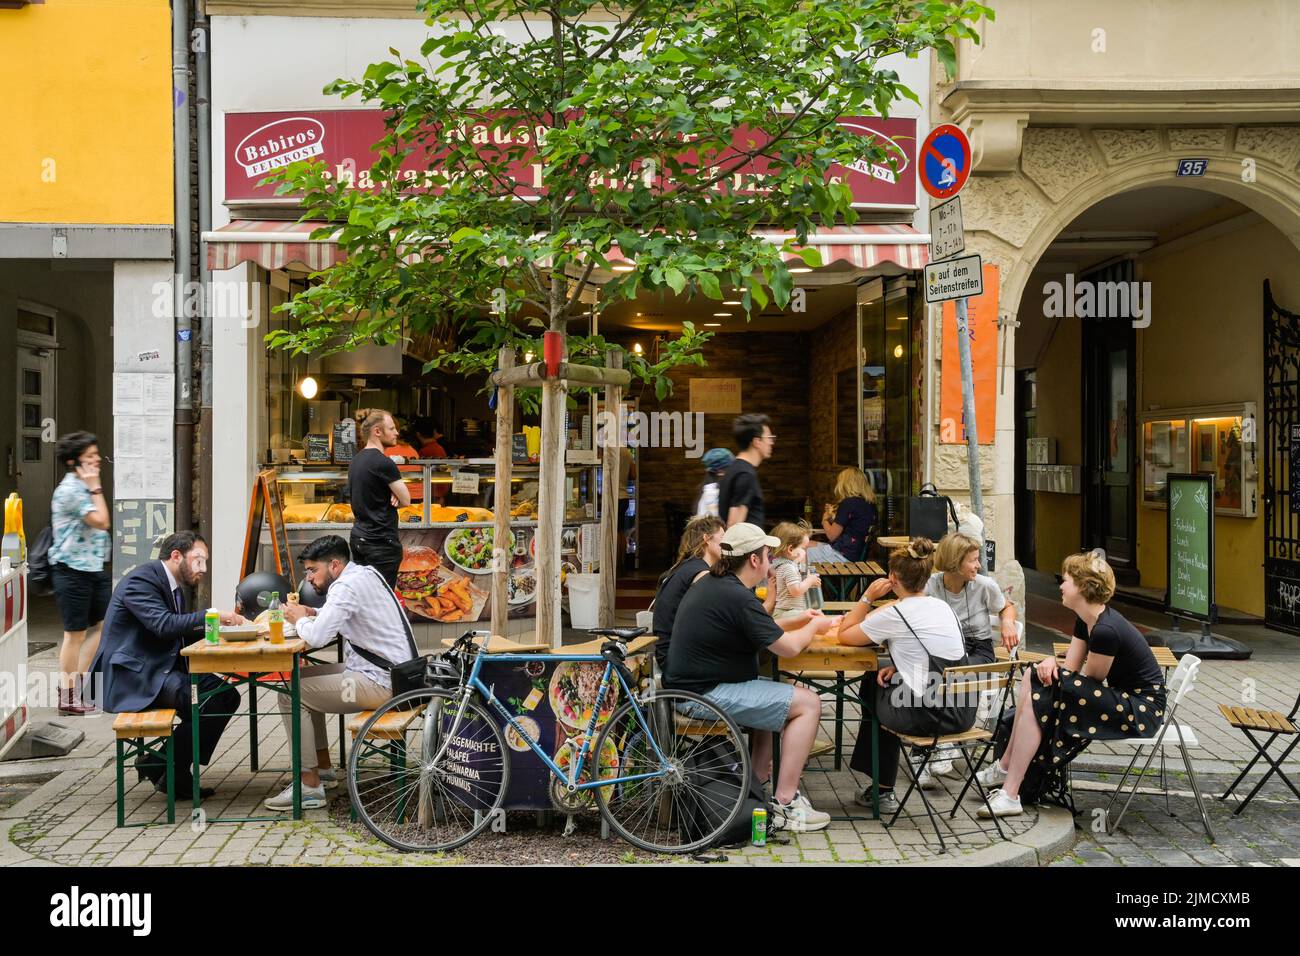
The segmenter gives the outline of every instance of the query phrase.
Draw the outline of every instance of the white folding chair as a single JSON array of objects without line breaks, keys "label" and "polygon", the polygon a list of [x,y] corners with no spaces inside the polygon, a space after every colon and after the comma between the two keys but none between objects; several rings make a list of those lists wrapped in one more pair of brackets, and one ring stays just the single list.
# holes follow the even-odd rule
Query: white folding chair
[{"label": "white folding chair", "polygon": [[1199,742],[1192,726],[1177,721],[1177,712],[1182,702],[1195,686],[1201,660],[1190,653],[1182,657],[1167,685],[1167,712],[1159,733],[1153,738],[1126,738],[1106,742],[1111,745],[1133,748],[1134,755],[1119,782],[1106,809],[1106,818],[1109,822],[1111,808],[1123,791],[1128,777],[1138,759],[1147,751],[1146,762],[1137,777],[1119,814],[1108,826],[1108,833],[1114,833],[1122,820],[1146,772],[1158,751],[1162,758],[1162,786],[1168,807],[1169,794],[1168,781],[1163,772],[1164,750],[1176,748],[1181,754],[1207,835],[1212,843],[1217,842],[1196,779],[1187,748],[1199,748]]}]

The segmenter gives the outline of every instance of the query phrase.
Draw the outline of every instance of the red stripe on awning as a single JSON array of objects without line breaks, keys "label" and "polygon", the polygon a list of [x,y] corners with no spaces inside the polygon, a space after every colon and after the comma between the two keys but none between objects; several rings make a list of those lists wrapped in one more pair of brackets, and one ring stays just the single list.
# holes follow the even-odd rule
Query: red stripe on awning
[{"label": "red stripe on awning", "polygon": [[329,224],[322,222],[296,222],[277,220],[237,220],[214,231],[202,234],[207,246],[208,269],[215,271],[233,268],[243,262],[252,262],[269,270],[279,269],[291,263],[302,264],[315,272],[343,260],[345,256],[333,238],[314,240],[309,238],[313,230]]},{"label": "red stripe on awning", "polygon": [[[345,256],[332,237],[315,240],[308,238],[314,230],[326,224],[259,220],[240,220],[203,235],[208,249],[208,266],[213,271],[229,269],[243,262],[252,262],[272,271],[291,263],[302,264],[315,272],[343,260]],[[927,261],[928,237],[906,224],[871,224],[823,229],[810,235],[807,247],[817,249],[823,266],[844,262],[858,269],[870,269],[884,263],[892,263],[909,270],[924,268]],[[761,236],[779,245],[790,233],[762,232]],[[615,263],[623,259],[623,253],[615,246],[608,251],[607,259]]]}]

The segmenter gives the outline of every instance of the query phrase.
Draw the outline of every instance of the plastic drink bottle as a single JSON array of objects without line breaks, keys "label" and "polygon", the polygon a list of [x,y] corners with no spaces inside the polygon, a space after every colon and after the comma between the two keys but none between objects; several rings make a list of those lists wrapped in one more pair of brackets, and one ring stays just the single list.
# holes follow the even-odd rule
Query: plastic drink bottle
[{"label": "plastic drink bottle", "polygon": [[273,592],[269,607],[269,628],[270,632],[269,639],[271,644],[282,644],[284,640],[284,616],[282,607],[279,600],[278,592]]}]

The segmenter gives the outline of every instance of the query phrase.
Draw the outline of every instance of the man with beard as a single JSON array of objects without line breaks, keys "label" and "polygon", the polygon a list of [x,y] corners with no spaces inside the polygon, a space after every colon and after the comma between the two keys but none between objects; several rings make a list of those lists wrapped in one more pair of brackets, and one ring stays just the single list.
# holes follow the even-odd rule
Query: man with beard
[{"label": "man with beard", "polygon": [[[118,584],[105,613],[101,645],[90,672],[102,675],[102,708],[111,714],[173,708],[181,720],[173,735],[176,793],[191,792],[193,762],[190,673],[180,649],[202,637],[205,614],[203,610],[188,611],[182,587],[194,588],[206,574],[209,550],[206,541],[194,531],[180,531],[162,541],[159,559],[134,569]],[[242,701],[239,691],[214,674],[201,675],[197,686],[200,694],[214,692],[201,704],[199,722],[199,761],[207,765],[226,725]],[[161,761],[140,759],[137,764],[141,779],[153,780],[155,788],[165,792],[165,766]],[[222,611],[222,625],[245,623],[243,617],[234,611]],[[205,787],[200,796],[210,796],[215,790]]]},{"label": "man with beard", "polygon": [[389,587],[394,588],[404,549],[400,541],[397,509],[411,505],[411,494],[396,465],[386,452],[398,443],[398,431],[390,413],[377,409],[365,409],[357,412],[358,435],[365,445],[355,456],[349,466],[349,491],[354,523],[350,538],[351,549],[359,563],[377,568]]},{"label": "man with beard", "polygon": [[[392,696],[389,669],[419,656],[409,624],[391,588],[376,568],[352,562],[348,542],[335,534],[313,540],[299,555],[309,583],[326,601],[319,610],[293,604],[285,605],[285,620],[294,624],[298,637],[314,648],[322,647],[341,634],[346,648],[343,663],[304,667],[301,671],[301,726],[302,808],[309,809],[326,805],[325,787],[337,785],[337,773],[332,769],[324,714],[354,714],[378,708]],[[279,811],[292,810],[292,785],[265,802],[268,808]],[[290,698],[280,695],[279,703],[286,730],[289,735],[292,717]]]}]

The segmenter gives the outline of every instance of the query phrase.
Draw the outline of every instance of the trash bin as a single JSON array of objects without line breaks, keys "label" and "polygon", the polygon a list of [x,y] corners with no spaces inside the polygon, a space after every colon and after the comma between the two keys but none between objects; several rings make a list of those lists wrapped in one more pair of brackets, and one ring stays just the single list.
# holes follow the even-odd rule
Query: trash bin
[{"label": "trash bin", "polygon": [[592,629],[599,626],[599,611],[600,577],[599,573],[569,573],[565,579],[569,593],[569,603],[571,626],[576,629]]}]

